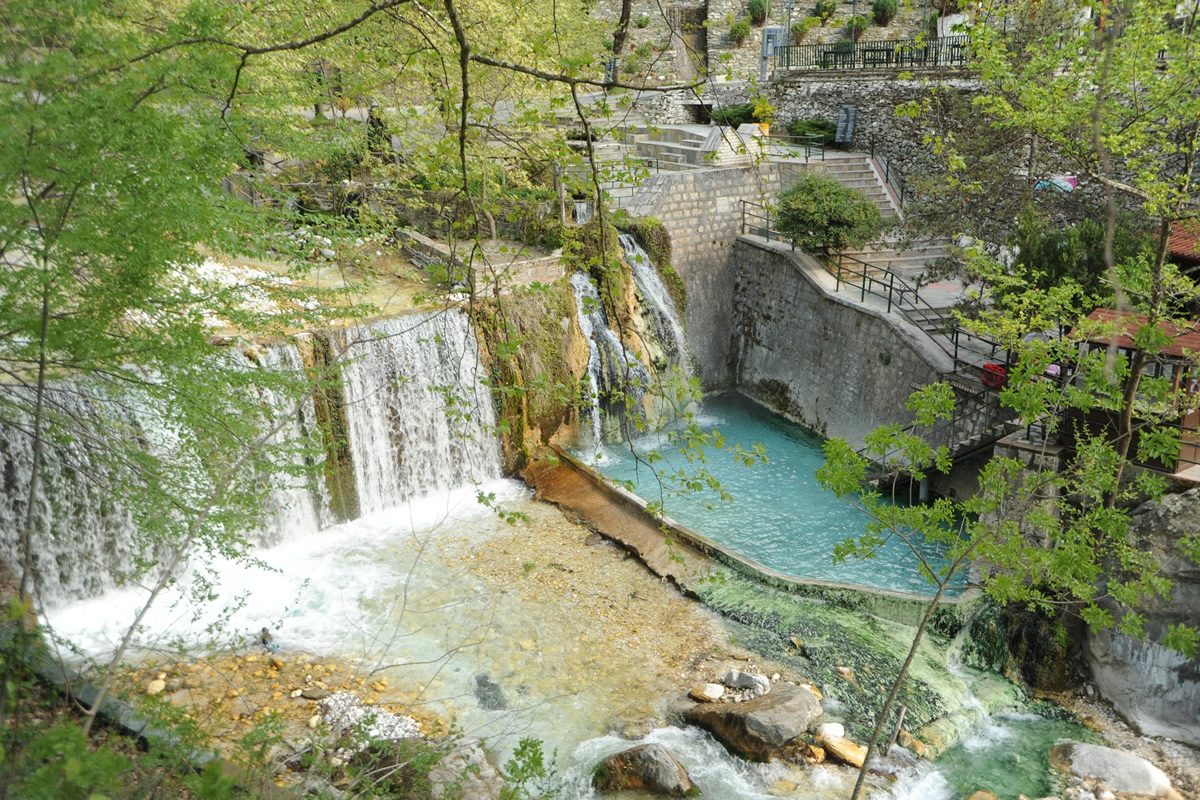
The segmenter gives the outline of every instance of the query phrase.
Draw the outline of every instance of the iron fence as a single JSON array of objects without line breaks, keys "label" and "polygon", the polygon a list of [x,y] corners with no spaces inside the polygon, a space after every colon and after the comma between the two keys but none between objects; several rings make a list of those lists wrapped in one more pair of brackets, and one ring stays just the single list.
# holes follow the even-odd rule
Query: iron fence
[{"label": "iron fence", "polygon": [[858,42],[851,41],[817,44],[785,45],[775,49],[775,68],[781,70],[804,69],[841,69],[845,70],[864,69],[938,67],[963,67],[967,65],[969,36],[964,35],[930,38],[900,39]]}]

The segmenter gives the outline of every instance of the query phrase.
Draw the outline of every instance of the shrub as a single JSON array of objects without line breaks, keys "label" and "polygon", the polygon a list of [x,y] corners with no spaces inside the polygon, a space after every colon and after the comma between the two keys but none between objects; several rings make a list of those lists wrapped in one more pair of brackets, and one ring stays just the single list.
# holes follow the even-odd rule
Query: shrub
[{"label": "shrub", "polygon": [[763,25],[768,15],[769,9],[769,5],[768,0],[749,0],[748,7],[748,12],[752,23],[759,26]]},{"label": "shrub", "polygon": [[816,17],[807,17],[792,23],[791,31],[792,37],[794,43],[801,43],[809,31],[821,23]]},{"label": "shrub", "polygon": [[869,26],[869,20],[865,16],[860,14],[852,17],[848,20],[846,28],[847,32],[855,42],[857,41]]},{"label": "shrub", "polygon": [[730,37],[737,46],[743,45],[749,36],[751,31],[751,24],[748,18],[743,17],[732,23],[730,30]]},{"label": "shrub", "polygon": [[817,0],[813,15],[820,19],[822,26],[837,13],[837,0]]},{"label": "shrub", "polygon": [[884,226],[877,206],[860,191],[848,188],[831,178],[820,175],[810,175],[802,178],[779,195],[778,228],[799,247],[809,250],[860,247],[878,235]]},{"label": "shrub", "polygon": [[711,122],[716,125],[723,125],[735,127],[747,123],[756,121],[753,103],[748,102],[719,108],[714,108],[710,115]]},{"label": "shrub", "polygon": [[834,121],[821,118],[798,118],[787,123],[786,128],[788,135],[796,137],[805,137],[820,136],[822,145],[831,146],[835,143],[836,131],[836,125]]},{"label": "shrub", "polygon": [[897,13],[897,0],[873,0],[872,8],[874,21],[877,25],[886,27],[895,17]]},{"label": "shrub", "polygon": [[634,23],[636,28],[641,29],[647,28],[650,22],[650,17],[646,14],[643,13],[637,17]]}]

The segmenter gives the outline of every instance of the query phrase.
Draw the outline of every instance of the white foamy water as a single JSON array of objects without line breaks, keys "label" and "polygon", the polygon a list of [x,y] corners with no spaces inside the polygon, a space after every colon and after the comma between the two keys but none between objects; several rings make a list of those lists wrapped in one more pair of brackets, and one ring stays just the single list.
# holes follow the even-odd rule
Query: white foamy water
[{"label": "white foamy water", "polygon": [[648,317],[655,337],[673,365],[687,376],[694,374],[683,328],[676,307],[649,256],[632,235],[623,232],[618,237],[642,300],[643,309]]},{"label": "white foamy water", "polygon": [[[388,510],[318,532],[312,532],[254,553],[266,568],[216,558],[209,561],[195,558],[176,586],[161,595],[149,611],[135,640],[135,651],[152,651],[176,644],[201,649],[215,644],[209,627],[224,622],[221,633],[223,641],[241,634],[253,638],[262,627],[271,628],[280,647],[310,652],[355,655],[391,617],[386,604],[408,584],[425,538],[442,532],[470,530],[466,524],[495,514],[476,502],[477,488],[468,486],[448,492],[436,492]],[[92,599],[73,602],[48,611],[48,620],[58,635],[66,638],[88,656],[102,659],[114,650],[148,597],[146,588],[122,588]],[[197,607],[188,592],[204,579],[206,569],[220,577],[211,601]],[[496,480],[479,487],[503,500],[523,497],[527,490],[515,481]],[[400,549],[399,557],[382,557],[380,553]]]}]

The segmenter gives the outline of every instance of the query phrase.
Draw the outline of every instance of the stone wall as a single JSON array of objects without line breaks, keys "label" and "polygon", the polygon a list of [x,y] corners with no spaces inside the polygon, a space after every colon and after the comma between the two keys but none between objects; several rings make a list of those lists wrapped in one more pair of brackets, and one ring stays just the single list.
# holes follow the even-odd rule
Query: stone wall
[{"label": "stone wall", "polygon": [[1154,555],[1164,574],[1174,582],[1171,600],[1153,603],[1144,611],[1146,618],[1146,640],[1138,640],[1116,633],[1089,633],[1086,656],[1098,689],[1127,719],[1148,735],[1163,736],[1200,746],[1200,664],[1157,644],[1170,624],[1187,622],[1194,625],[1200,620],[1200,566],[1183,557],[1176,543],[1181,537],[1200,531],[1200,488],[1140,506],[1133,514],[1133,526],[1138,537]]},{"label": "stone wall", "polygon": [[701,368],[701,377],[706,390],[729,388],[733,379],[729,361],[730,326],[735,266],[732,256],[733,243],[741,231],[741,199],[761,203],[774,197],[800,168],[793,165],[765,164],[757,166],[658,174],[646,182],[626,209],[633,216],[651,216],[660,220],[670,236],[673,266],[684,280],[688,299],[685,323],[688,343]]},{"label": "stone wall", "polygon": [[932,92],[954,92],[968,99],[981,89],[976,80],[941,71],[901,80],[892,75],[849,73],[792,74],[781,77],[770,85],[767,96],[776,110],[776,123],[781,125],[793,119],[818,117],[835,121],[842,106],[855,106],[858,110],[852,150],[868,152],[874,138],[877,152],[896,163],[906,175],[932,171],[936,167],[930,148],[924,142],[926,135],[935,133],[925,120],[898,117],[895,109],[905,102],[927,99]]},{"label": "stone wall", "polygon": [[909,421],[904,402],[915,388],[938,380],[940,373],[951,370],[951,360],[914,327],[883,311],[830,292],[834,279],[809,257],[782,244],[739,238],[732,248],[734,283],[732,320],[734,373],[737,387],[825,436],[841,436],[859,445],[867,432],[881,425]]}]

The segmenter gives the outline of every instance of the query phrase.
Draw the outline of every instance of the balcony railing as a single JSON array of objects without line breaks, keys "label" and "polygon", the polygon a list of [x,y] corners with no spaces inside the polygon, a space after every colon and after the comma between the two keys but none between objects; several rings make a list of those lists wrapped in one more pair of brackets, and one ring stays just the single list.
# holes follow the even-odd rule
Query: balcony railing
[{"label": "balcony railing", "polygon": [[854,42],[844,41],[822,44],[791,45],[778,47],[775,52],[775,69],[780,70],[837,69],[841,70],[938,67],[963,67],[967,64],[969,36],[957,35],[934,38]]}]

